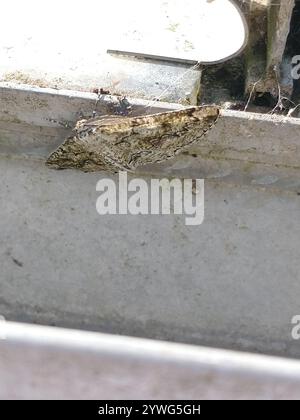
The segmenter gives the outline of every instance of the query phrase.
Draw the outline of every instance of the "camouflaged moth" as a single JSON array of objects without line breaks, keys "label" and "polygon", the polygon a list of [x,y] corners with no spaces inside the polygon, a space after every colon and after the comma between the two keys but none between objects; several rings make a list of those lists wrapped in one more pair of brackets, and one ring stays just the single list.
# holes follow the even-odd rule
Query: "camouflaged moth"
[{"label": "camouflaged moth", "polygon": [[105,170],[115,172],[121,170],[132,172],[140,166],[162,162],[173,158],[189,146],[200,142],[205,133],[215,124],[220,114],[219,108],[215,106],[206,106],[202,107],[193,107],[177,111],[167,112],[148,116],[132,117],[105,116],[78,122],[71,136],[55,151],[48,157],[47,164],[52,167],[60,169],[76,168],[88,172]]}]

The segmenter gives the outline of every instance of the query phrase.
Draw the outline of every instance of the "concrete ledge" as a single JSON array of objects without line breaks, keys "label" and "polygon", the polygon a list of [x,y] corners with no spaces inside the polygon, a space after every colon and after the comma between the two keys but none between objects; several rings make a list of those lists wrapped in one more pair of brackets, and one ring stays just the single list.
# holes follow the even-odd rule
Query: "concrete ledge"
[{"label": "concrete ledge", "polygon": [[299,313],[299,195],[294,192],[270,189],[257,185],[235,186],[216,180],[207,180],[205,184],[205,220],[203,225],[196,228],[186,227],[182,216],[99,216],[96,210],[97,193],[96,186],[98,180],[109,176],[105,173],[86,174],[75,171],[56,171],[48,169],[43,162],[21,157],[16,159],[2,157],[0,169],[1,180],[0,191],[1,210],[0,227],[2,241],[0,245],[0,314],[10,321],[35,323],[180,342],[295,357],[300,357],[300,343],[292,339],[292,317]]},{"label": "concrete ledge", "polygon": [[[140,2],[131,0],[125,5],[118,0],[109,1],[104,4],[96,0],[86,0],[84,5],[78,0],[74,0],[71,8],[68,2],[53,0],[44,4],[48,14],[45,20],[44,9],[37,0],[28,0],[24,4],[18,0],[13,0],[2,5],[2,15],[10,18],[3,21],[0,30],[0,82],[22,83],[38,87],[44,87],[92,92],[96,88],[102,88],[111,93],[149,99],[159,96],[167,102],[179,102],[196,104],[201,75],[201,71],[191,71],[186,74],[187,66],[157,62],[140,61],[118,58],[107,54],[107,50],[114,47],[114,38],[129,42],[130,35],[137,36],[139,31],[134,22],[136,17],[141,26],[148,24],[151,20],[142,7],[137,7]],[[160,35],[156,33],[157,29],[154,21],[151,27],[158,46]],[[176,42],[176,34],[170,31],[173,36]],[[188,33],[185,37],[188,45]],[[13,18],[14,25],[10,24]]]},{"label": "concrete ledge", "polygon": [[[196,177],[203,176],[220,178],[249,183],[258,182],[261,177],[275,177],[271,185],[283,188],[299,189],[298,172],[300,165],[300,119],[236,111],[222,111],[222,117],[211,131],[203,140],[201,145],[195,146],[176,159],[163,164],[142,168],[141,173],[167,174],[169,176]],[[67,136],[78,119],[92,116],[94,111],[100,114],[114,114],[120,107],[119,98],[104,94],[98,99],[97,94],[21,86],[0,83],[0,154],[40,158],[45,159]],[[181,105],[158,102],[151,102],[128,98],[133,110],[132,115],[150,114],[170,110],[179,109]]]}]

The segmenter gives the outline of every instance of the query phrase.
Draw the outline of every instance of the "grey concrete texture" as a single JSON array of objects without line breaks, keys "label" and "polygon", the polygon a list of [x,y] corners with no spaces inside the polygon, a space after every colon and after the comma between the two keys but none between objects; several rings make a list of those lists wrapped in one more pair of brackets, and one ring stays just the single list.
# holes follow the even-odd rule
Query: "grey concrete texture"
[{"label": "grey concrete texture", "polygon": [[[291,318],[298,313],[299,255],[298,251],[299,233],[297,221],[299,217],[299,119],[230,111],[223,111],[222,118],[201,144],[170,162],[145,168],[139,173],[158,176],[206,178],[206,218],[203,226],[194,229],[185,227],[183,218],[173,216],[167,217],[99,217],[96,212],[96,182],[107,174],[85,174],[74,171],[56,172],[44,167],[45,158],[65,137],[79,117],[91,115],[95,110],[100,114],[113,113],[118,105],[118,99],[103,95],[98,101],[95,94],[29,88],[4,84],[0,91],[1,111],[0,115],[1,189],[1,251],[0,312],[9,320],[24,321],[99,330],[107,332],[257,351],[299,357],[299,344],[291,339]],[[179,108],[173,104],[154,103],[149,107],[147,102],[130,100],[135,114],[156,112]]]},{"label": "grey concrete texture", "polygon": [[[39,87],[49,87],[57,89],[72,89],[90,92],[97,88],[101,88],[112,93],[149,99],[159,97],[163,100],[171,102],[179,102],[196,104],[200,86],[201,72],[193,69],[186,74],[188,67],[174,64],[170,65],[157,62],[131,60],[107,54],[107,49],[114,47],[113,37],[123,40],[129,38],[135,27],[130,26],[132,18],[140,16],[140,20],[146,25],[150,19],[141,9],[137,12],[137,0],[130,0],[125,6],[118,0],[114,0],[103,4],[96,0],[87,0],[84,5],[77,0],[71,2],[55,0],[47,5],[47,20],[44,19],[44,11],[38,0],[29,0],[25,3],[18,0],[3,3],[2,14],[8,16],[13,16],[13,26],[10,19],[3,22],[0,29],[0,80],[26,84]],[[152,29],[156,44],[160,45],[159,39],[164,35],[156,33],[155,22],[153,22]],[[170,32],[176,39],[176,34]]]},{"label": "grey concrete texture", "polygon": [[226,184],[212,181],[206,183],[206,213],[204,225],[196,228],[186,227],[182,216],[99,216],[96,211],[96,182],[107,174],[85,174],[74,171],[55,171],[47,169],[43,162],[20,158],[2,158],[0,167],[1,175],[0,195],[1,205],[0,229],[1,233],[0,256],[1,275],[0,284],[0,313],[8,320],[29,322],[96,330],[110,333],[144,337],[299,357],[300,345],[291,338],[291,318],[299,312],[300,283],[299,278],[299,197],[297,193]]}]

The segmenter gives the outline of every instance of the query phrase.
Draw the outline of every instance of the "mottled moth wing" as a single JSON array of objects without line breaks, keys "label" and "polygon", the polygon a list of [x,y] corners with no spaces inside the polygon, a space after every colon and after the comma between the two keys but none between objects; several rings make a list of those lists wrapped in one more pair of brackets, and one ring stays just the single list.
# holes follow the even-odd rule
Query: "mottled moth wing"
[{"label": "mottled moth wing", "polygon": [[54,152],[48,157],[47,164],[58,169],[77,168],[87,172],[102,170],[115,172],[119,170],[134,171],[137,167],[149,164],[158,163],[173,158],[185,148],[200,141],[203,136],[216,122],[220,112],[217,106],[206,106],[204,107],[194,107],[178,111],[167,112],[154,115],[138,117],[119,117],[109,116],[79,121],[70,137]]}]

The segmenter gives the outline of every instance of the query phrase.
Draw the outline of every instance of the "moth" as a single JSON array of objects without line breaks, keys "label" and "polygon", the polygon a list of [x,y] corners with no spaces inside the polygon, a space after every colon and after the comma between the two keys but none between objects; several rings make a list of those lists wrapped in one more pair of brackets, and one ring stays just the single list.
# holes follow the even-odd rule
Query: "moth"
[{"label": "moth", "polygon": [[177,111],[166,112],[158,114],[136,117],[108,116],[99,117],[78,122],[71,136],[47,158],[47,165],[59,169],[77,168],[86,172],[101,171],[117,172],[121,170],[133,172],[140,166],[163,162],[173,158],[189,146],[200,142],[202,137],[209,131],[219,118],[220,112],[219,108],[215,106],[206,106],[202,107],[192,107]]}]

